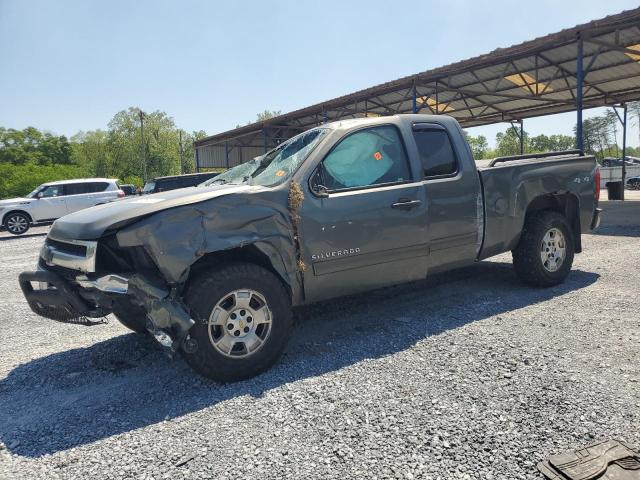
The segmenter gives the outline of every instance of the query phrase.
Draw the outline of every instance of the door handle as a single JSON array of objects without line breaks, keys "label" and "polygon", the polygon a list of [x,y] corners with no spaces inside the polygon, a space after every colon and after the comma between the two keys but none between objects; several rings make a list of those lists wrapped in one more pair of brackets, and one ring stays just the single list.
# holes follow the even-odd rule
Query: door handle
[{"label": "door handle", "polygon": [[409,210],[413,208],[417,207],[423,203],[419,200],[413,200],[405,198],[400,198],[397,202],[392,204],[391,207],[395,209],[400,209]]}]

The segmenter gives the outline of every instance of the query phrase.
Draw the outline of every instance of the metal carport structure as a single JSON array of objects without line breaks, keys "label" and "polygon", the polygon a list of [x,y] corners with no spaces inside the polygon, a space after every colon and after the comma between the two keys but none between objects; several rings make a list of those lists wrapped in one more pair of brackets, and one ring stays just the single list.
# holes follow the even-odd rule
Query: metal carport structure
[{"label": "metal carport structure", "polygon": [[[582,109],[603,106],[624,106],[626,102],[640,99],[640,7],[506,48],[496,49],[490,53],[398,79],[258,122],[204,138],[196,143],[196,164],[198,168],[230,167],[251,159],[297,133],[326,122],[343,119],[409,113],[447,114],[457,119],[464,128],[501,122],[521,122],[527,118],[577,110],[578,148],[582,150]],[[626,106],[624,112],[621,122],[626,123]]]}]

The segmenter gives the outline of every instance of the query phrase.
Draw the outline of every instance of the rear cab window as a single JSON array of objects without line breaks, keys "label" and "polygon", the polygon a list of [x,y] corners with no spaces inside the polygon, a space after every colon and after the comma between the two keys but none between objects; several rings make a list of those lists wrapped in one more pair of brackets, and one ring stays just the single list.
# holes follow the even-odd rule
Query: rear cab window
[{"label": "rear cab window", "polygon": [[447,131],[442,127],[436,124],[416,124],[413,128],[413,134],[421,161],[424,178],[437,178],[457,175],[458,170],[458,160],[450,138]]}]

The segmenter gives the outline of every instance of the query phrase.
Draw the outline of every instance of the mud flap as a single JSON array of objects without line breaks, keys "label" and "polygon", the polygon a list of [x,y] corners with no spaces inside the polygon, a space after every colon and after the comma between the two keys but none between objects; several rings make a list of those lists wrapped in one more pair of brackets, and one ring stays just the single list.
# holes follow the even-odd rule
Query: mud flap
[{"label": "mud flap", "polygon": [[608,440],[593,443],[577,450],[551,456],[546,460],[537,465],[538,470],[547,478],[551,480],[590,480],[594,479],[611,480],[640,480],[640,453],[634,450],[624,443],[616,440]]}]

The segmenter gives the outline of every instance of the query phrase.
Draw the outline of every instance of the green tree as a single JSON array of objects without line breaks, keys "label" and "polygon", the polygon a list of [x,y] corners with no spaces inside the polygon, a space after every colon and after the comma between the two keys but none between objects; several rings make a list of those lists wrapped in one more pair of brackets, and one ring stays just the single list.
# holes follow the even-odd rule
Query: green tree
[{"label": "green tree", "polygon": [[561,151],[575,148],[575,138],[567,135],[557,134],[549,136],[542,134],[530,138],[529,143],[529,152],[536,152]]},{"label": "green tree", "polygon": [[640,143],[640,101],[637,101],[628,103],[628,112],[632,122],[634,126],[638,127],[639,141]]},{"label": "green tree", "polygon": [[23,164],[0,163],[0,198],[20,197],[27,194],[40,184],[51,181],[85,177],[91,174],[83,167],[76,165],[46,164],[42,165],[34,162],[28,162]]},{"label": "green tree", "polygon": [[[146,162],[147,178],[180,173],[179,134],[173,119],[164,112],[156,111],[144,115],[144,161]],[[133,176],[142,177],[144,173],[144,166],[141,149],[141,134],[138,108],[131,107],[127,109],[117,113],[109,123],[108,143],[112,161],[110,169],[113,175],[123,178]]]},{"label": "green tree", "polygon": [[100,177],[110,176],[112,162],[108,142],[108,133],[102,130],[93,130],[95,131],[81,132],[71,137],[72,153],[73,163],[84,167],[94,175]]},{"label": "green tree", "polygon": [[49,133],[44,133],[33,127],[28,127],[22,130],[0,128],[0,161],[17,165],[33,162],[40,164],[71,164],[72,147],[68,140],[65,136],[56,136]]},{"label": "green tree", "polygon": [[473,156],[475,160],[487,158],[487,154],[489,151],[488,143],[486,137],[481,135],[475,137],[469,134],[465,131],[463,131],[466,139],[472,151]]},{"label": "green tree", "polygon": [[[509,127],[505,132],[499,132],[496,136],[496,150],[495,152],[497,156],[503,156],[516,155],[520,154],[520,143],[519,132],[514,128]],[[526,131],[523,133],[524,137],[524,150],[525,152],[529,151],[529,136]]]},{"label": "green tree", "polygon": [[262,112],[257,114],[257,117],[256,122],[261,122],[278,116],[281,115],[281,110],[265,110]]}]

